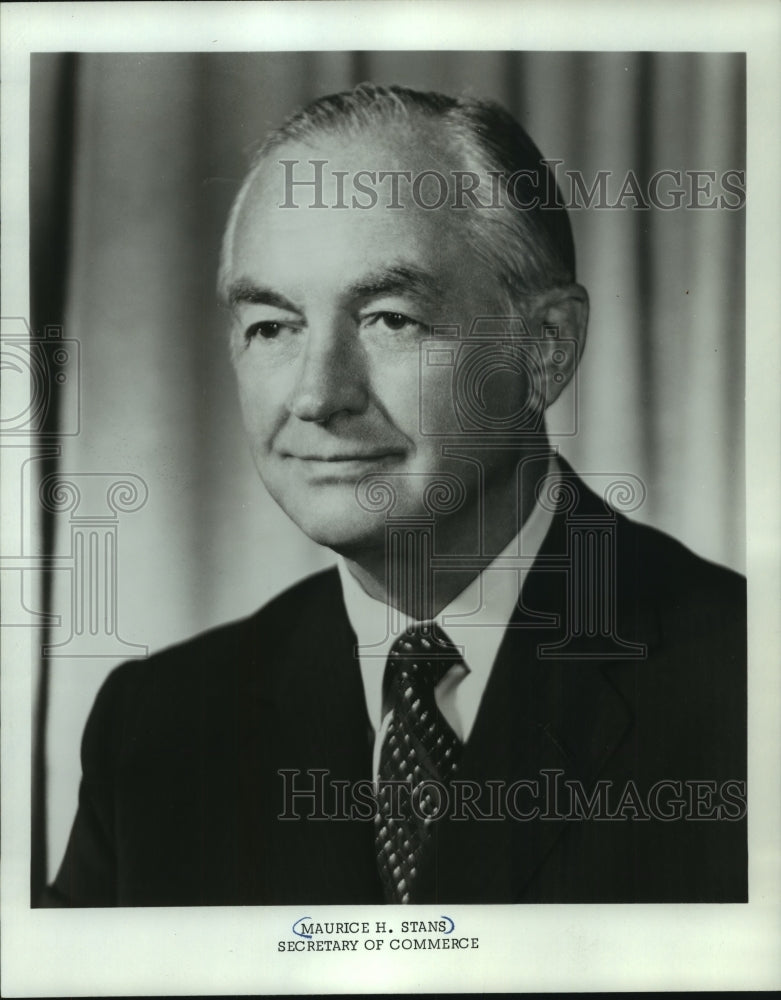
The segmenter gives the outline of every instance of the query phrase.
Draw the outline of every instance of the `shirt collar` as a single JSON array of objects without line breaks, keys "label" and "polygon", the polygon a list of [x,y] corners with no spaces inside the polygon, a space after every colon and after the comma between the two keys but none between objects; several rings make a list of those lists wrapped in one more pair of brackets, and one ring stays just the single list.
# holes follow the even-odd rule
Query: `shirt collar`
[{"label": "shirt collar", "polygon": [[[459,594],[434,618],[461,652],[468,671],[468,684],[473,690],[472,703],[476,712],[500,645],[529,571],[536,558],[553,518],[551,511],[537,503],[519,531],[501,553]],[[369,596],[350,572],[344,559],[339,557],[338,566],[347,614],[357,638],[357,649],[369,717],[375,731],[379,730],[382,718],[384,670],[390,648],[396,639],[414,620],[391,609],[383,602]],[[551,454],[548,476],[559,475],[559,469],[555,456]]]}]

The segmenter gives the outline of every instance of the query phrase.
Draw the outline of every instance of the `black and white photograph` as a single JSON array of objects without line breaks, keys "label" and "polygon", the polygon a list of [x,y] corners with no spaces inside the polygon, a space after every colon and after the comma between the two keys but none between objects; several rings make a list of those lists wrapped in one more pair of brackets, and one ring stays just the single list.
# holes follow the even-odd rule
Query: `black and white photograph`
[{"label": "black and white photograph", "polygon": [[[397,978],[373,988],[525,988],[491,953],[535,921],[541,936],[598,912],[586,936],[628,921],[654,921],[650,947],[671,949],[675,923],[694,911],[711,940],[753,932],[758,983],[771,965],[752,904],[777,895],[778,854],[757,833],[767,830],[757,762],[772,663],[762,584],[778,565],[777,511],[757,520],[779,477],[770,457],[768,495],[756,488],[765,424],[755,402],[762,269],[751,246],[752,64],[746,45],[542,44],[514,5],[498,4],[514,28],[475,40],[351,44],[316,40],[319,25],[348,11],[398,25],[415,4],[248,4],[245,40],[167,44],[139,31],[127,42],[42,45],[27,55],[26,145],[28,305],[5,293],[2,317],[4,515],[2,550],[5,677],[4,710],[26,685],[26,816],[12,891],[34,926],[164,935],[176,913],[189,934],[254,926],[259,990],[315,991],[390,967]],[[628,982],[719,987],[719,961],[701,980],[644,972],[629,959]],[[285,23],[291,26],[283,45],[263,40],[264,17]],[[593,988],[606,965],[597,959],[578,988]],[[459,24],[460,5],[423,6]],[[151,970],[138,992],[157,992]]]}]

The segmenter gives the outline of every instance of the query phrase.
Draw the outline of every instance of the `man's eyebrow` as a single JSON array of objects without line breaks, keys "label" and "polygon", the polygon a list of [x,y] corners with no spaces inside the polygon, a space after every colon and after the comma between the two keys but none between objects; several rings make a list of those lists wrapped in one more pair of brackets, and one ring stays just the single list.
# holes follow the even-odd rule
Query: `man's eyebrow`
[{"label": "man's eyebrow", "polygon": [[[433,300],[440,296],[441,284],[436,277],[424,269],[409,264],[394,264],[384,266],[361,277],[347,288],[345,297],[351,299],[368,299],[376,297],[410,292],[428,300]],[[239,278],[228,286],[226,297],[228,306],[233,308],[241,304],[257,304],[266,305],[302,314],[303,310],[282,295],[269,288],[257,284],[249,278]]]},{"label": "man's eyebrow", "polygon": [[232,308],[240,304],[257,304],[266,305],[293,312],[301,313],[303,311],[285,297],[269,288],[258,285],[246,278],[240,278],[230,284],[227,290],[227,303]]},{"label": "man's eyebrow", "polygon": [[424,298],[432,300],[439,297],[441,293],[441,284],[435,276],[427,271],[414,265],[398,264],[384,266],[364,276],[350,285],[347,293],[350,298],[371,298],[387,295],[412,292]]}]

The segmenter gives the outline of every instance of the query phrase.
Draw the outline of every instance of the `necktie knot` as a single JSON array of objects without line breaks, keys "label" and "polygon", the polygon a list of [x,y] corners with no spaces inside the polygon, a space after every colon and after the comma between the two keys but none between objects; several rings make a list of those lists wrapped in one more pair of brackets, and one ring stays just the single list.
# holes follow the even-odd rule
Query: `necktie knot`
[{"label": "necktie knot", "polygon": [[395,640],[389,652],[386,674],[386,679],[397,687],[412,685],[421,692],[433,689],[452,666],[463,661],[458,651],[439,626],[431,622],[423,622],[411,626]]}]

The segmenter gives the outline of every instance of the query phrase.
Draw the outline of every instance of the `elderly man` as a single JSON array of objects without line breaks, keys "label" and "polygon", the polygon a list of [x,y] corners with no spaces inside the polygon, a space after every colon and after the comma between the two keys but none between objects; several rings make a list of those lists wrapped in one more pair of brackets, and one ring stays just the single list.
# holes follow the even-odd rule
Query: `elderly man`
[{"label": "elderly man", "polygon": [[85,731],[79,808],[64,862],[48,897],[52,905],[146,905],[262,903],[736,901],[746,899],[745,762],[745,599],[742,579],[613,510],[639,482],[595,475],[593,493],[550,446],[543,414],[575,374],[587,331],[588,298],[576,281],[571,228],[542,155],[516,122],[495,104],[397,88],[364,87],[316,101],[267,137],[234,203],[224,240],[219,289],[231,315],[231,351],[253,457],[268,492],[309,537],[339,554],[339,566],[301,582],[250,618],[113,672],[99,694]]}]

